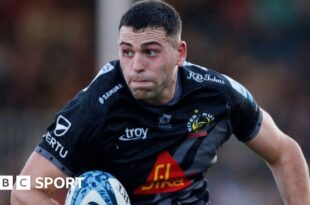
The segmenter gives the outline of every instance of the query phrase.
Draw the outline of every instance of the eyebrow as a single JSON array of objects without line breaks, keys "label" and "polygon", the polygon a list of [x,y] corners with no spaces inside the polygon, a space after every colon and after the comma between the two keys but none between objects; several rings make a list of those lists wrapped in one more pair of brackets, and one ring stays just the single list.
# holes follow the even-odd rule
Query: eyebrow
[{"label": "eyebrow", "polygon": [[119,43],[120,47],[122,45],[130,46],[128,47],[133,47],[132,44],[125,42],[124,43],[123,41]]},{"label": "eyebrow", "polygon": [[[159,46],[162,47],[162,44],[161,44],[156,41],[151,41],[149,42],[144,43],[140,46],[143,48],[148,47],[146,46],[153,45],[154,44]],[[122,42],[119,43],[120,47],[122,45],[130,46],[128,47],[133,47],[133,45],[127,42],[122,41]]]}]

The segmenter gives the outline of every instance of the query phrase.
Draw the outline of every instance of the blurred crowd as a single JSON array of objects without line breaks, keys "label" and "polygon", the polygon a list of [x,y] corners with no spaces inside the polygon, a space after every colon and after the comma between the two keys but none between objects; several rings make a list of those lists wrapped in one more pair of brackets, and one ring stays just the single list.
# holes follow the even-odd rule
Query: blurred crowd
[{"label": "blurred crowd", "polygon": [[[279,127],[299,142],[309,162],[310,150],[307,139],[310,135],[310,85],[308,80],[310,59],[310,2],[303,0],[270,0],[266,1],[248,0],[166,0],[180,11],[183,21],[183,38],[187,41],[189,51],[188,60],[194,63],[200,64],[231,76],[246,86],[252,93],[259,104],[271,113]],[[2,0],[0,6],[0,153],[0,175],[9,174],[17,174],[33,148],[39,141],[54,113],[59,109],[80,90],[88,84],[97,72],[95,54],[96,43],[95,38],[96,27],[95,12],[95,1],[70,0]],[[219,164],[210,169],[211,195],[215,204],[239,205],[250,204],[281,205],[270,174],[261,161],[257,160],[253,154],[233,141],[220,150],[223,156],[219,156]],[[0,204],[8,204],[8,192],[0,192]]]},{"label": "blurred crowd", "polygon": [[60,106],[82,87],[86,85],[95,72],[94,63],[94,2],[76,1],[63,1],[45,0],[41,1],[27,0],[3,0],[0,6],[0,100],[0,106],[5,108],[8,107],[16,109],[28,109],[32,108],[39,109],[50,107]]}]

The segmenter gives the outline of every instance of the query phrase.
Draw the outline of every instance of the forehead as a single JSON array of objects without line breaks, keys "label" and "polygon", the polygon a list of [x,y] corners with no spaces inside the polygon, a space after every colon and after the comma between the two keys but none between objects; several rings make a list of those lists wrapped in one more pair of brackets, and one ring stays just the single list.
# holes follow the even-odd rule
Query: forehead
[{"label": "forehead", "polygon": [[146,28],[142,30],[136,31],[134,31],[132,27],[121,27],[119,37],[119,43],[124,43],[137,44],[137,45],[146,43],[151,42],[155,42],[163,44],[170,42],[171,42],[171,37],[167,37],[165,30],[162,28]]}]

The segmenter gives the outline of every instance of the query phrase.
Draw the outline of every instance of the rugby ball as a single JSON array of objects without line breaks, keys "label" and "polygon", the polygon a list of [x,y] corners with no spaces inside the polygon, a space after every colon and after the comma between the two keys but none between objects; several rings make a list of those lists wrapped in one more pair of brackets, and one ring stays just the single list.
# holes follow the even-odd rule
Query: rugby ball
[{"label": "rugby ball", "polygon": [[130,205],[130,201],[127,192],[123,186],[115,177],[110,174],[106,172],[96,170],[94,171],[89,171],[84,173],[75,181],[74,185],[70,187],[66,197],[65,205]]}]

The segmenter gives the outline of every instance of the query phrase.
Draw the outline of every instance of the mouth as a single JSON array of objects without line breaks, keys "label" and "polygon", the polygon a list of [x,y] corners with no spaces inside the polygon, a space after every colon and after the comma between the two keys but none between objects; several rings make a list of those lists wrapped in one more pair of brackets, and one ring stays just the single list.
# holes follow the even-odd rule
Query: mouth
[{"label": "mouth", "polygon": [[138,87],[136,88],[140,87],[142,88],[145,87],[149,87],[152,83],[149,81],[144,80],[141,80],[137,81],[131,81],[131,87]]},{"label": "mouth", "polygon": [[153,86],[153,82],[149,80],[135,79],[134,79],[130,81],[130,87],[135,90],[138,89],[148,89]]}]

